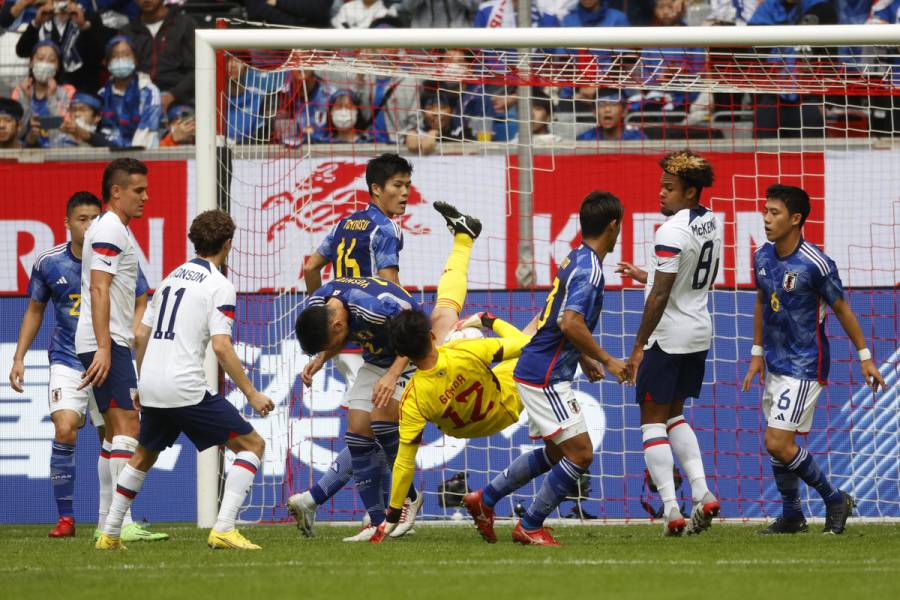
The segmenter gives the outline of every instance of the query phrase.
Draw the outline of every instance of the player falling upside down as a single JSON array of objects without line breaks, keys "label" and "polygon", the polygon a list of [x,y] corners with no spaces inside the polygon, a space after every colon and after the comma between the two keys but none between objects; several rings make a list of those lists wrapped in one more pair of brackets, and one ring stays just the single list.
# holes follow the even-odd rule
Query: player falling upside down
[{"label": "player falling upside down", "polygon": [[[76,192],[67,200],[65,224],[71,235],[71,241],[56,246],[40,254],[33,267],[28,289],[29,304],[23,320],[9,378],[12,388],[19,393],[23,392],[25,369],[24,358],[41,326],[48,300],[53,302],[56,325],[52,335],[49,350],[50,366],[49,399],[50,416],[55,430],[51,453],[51,481],[59,517],[56,527],[48,534],[50,538],[75,536],[73,501],[75,485],[75,446],[78,430],[85,425],[88,410],[100,437],[102,447],[98,461],[99,496],[100,500],[98,528],[102,526],[107,514],[112,492],[112,478],[109,462],[110,440],[105,439],[105,426],[90,387],[79,389],[83,367],[76,354],[74,341],[81,302],[81,261],[85,232],[102,210],[101,201],[89,192]],[[135,295],[135,315],[138,320],[146,307],[148,286],[143,274],[139,270]]]},{"label": "player falling upside down", "polygon": [[662,169],[659,194],[662,214],[670,218],[656,231],[649,274],[628,263],[620,263],[618,271],[646,284],[644,311],[628,364],[631,375],[636,377],[636,400],[640,406],[644,459],[664,505],[664,534],[679,536],[687,526],[675,496],[673,450],[689,479],[693,500],[690,533],[699,533],[710,527],[719,510],[719,502],[708,489],[699,445],[695,434],[683,415],[684,399],[699,397],[703,383],[706,356],[711,343],[712,325],[708,309],[708,293],[717,278],[722,241],[722,224],[714,213],[700,204],[701,191],[713,184],[713,167],[703,157],[685,150],[667,154],[659,163]]},{"label": "player falling upside down", "polygon": [[[305,385],[311,385],[313,375],[349,342],[358,343],[363,349],[364,364],[347,396],[349,408],[345,441],[351,455],[351,466],[356,487],[371,521],[356,535],[344,539],[349,542],[369,541],[385,518],[385,503],[390,492],[389,479],[381,470],[393,466],[399,443],[398,402],[412,372],[407,359],[397,356],[390,346],[388,321],[403,310],[413,309],[421,311],[421,307],[405,290],[390,282],[377,278],[342,278],[330,282],[311,295],[296,322],[297,337],[304,352],[316,355],[303,370],[301,377]],[[457,272],[463,273],[463,285],[473,242],[481,230],[481,223],[444,203],[435,203],[454,235],[454,245],[442,276],[442,282]],[[436,308],[442,329],[447,332],[456,320],[460,309],[458,305],[447,307],[439,304]],[[425,498],[410,487],[408,493],[410,501],[406,523],[410,528]]]},{"label": "player falling upside down", "polygon": [[873,360],[855,315],[843,297],[842,285],[835,263],[816,246],[803,239],[802,228],[810,212],[809,195],[800,188],[776,184],[767,188],[764,218],[767,242],[756,251],[753,264],[757,294],[754,315],[754,337],[749,368],[741,387],[746,392],[755,375],[766,382],[762,405],[767,422],[765,444],[770,455],[775,482],[783,500],[782,515],[759,534],[792,534],[809,530],[800,504],[799,479],[818,491],[826,505],[825,534],[842,534],[854,503],[849,494],[834,487],[808,451],[796,445],[796,435],[806,435],[810,430],[818,397],[827,379],[830,363],[829,345],[825,333],[826,305],[831,306],[842,327],[858,351],[863,377],[874,393],[886,385]]},{"label": "player falling upside down", "polygon": [[512,532],[512,540],[519,543],[554,546],[560,545],[542,524],[561,501],[576,491],[578,481],[588,470],[593,458],[593,448],[583,413],[572,389],[577,363],[592,382],[604,377],[604,366],[620,383],[629,378],[624,362],[608,354],[595,340],[592,333],[598,322],[602,307],[604,280],[601,261],[614,249],[620,231],[624,208],[618,198],[608,192],[594,191],[584,199],[579,210],[582,243],[562,262],[537,324],[537,332],[524,348],[513,372],[518,394],[529,417],[531,435],[545,439],[545,447],[522,455],[515,460],[484,489],[465,495],[464,502],[483,538],[489,542],[497,541],[493,526],[493,508],[499,500],[541,474],[549,471],[537,495]]},{"label": "player falling upside down", "polygon": [[200,450],[223,444],[236,454],[226,479],[217,520],[208,537],[208,545],[215,549],[256,550],[260,548],[241,535],[234,525],[239,510],[263,458],[265,442],[225,397],[208,391],[204,363],[207,346],[210,342],[220,365],[243,393],[254,410],[264,417],[274,408],[273,402],[255,388],[246,375],[233,347],[231,337],[236,297],[235,287],[221,274],[220,269],[231,249],[235,226],[230,216],[221,210],[201,212],[192,222],[189,235],[198,256],[173,270],[161,284],[142,320],[137,337],[138,388],[141,409],[140,444],[116,481],[116,492],[103,532],[96,544],[97,550],[123,549],[119,536],[123,516],[142,486],[147,473],[163,450],[173,445],[182,432]]}]

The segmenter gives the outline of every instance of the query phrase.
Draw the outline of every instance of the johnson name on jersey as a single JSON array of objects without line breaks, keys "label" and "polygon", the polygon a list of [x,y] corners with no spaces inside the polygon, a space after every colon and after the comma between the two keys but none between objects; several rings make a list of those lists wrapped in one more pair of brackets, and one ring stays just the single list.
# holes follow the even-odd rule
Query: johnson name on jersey
[{"label": "johnson name on jersey", "polygon": [[334,278],[349,277],[375,277],[380,269],[399,266],[399,253],[403,246],[402,230],[374,204],[370,203],[368,207],[340,220],[329,233],[318,249],[318,253],[333,263]]}]

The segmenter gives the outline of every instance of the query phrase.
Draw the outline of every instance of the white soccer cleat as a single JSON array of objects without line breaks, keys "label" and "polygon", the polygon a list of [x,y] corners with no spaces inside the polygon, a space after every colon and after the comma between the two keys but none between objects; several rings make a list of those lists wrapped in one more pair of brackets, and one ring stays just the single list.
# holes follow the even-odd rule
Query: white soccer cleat
[{"label": "white soccer cleat", "polygon": [[674,506],[669,512],[664,521],[663,532],[665,536],[681,536],[686,526],[686,521],[677,506]]},{"label": "white soccer cleat", "polygon": [[692,510],[690,525],[688,528],[688,534],[698,534],[710,528],[713,520],[719,514],[720,504],[717,498],[708,490],[701,500],[695,503]]},{"label": "white soccer cleat", "polygon": [[289,512],[296,520],[298,530],[306,537],[315,537],[314,526],[317,513],[317,506],[309,491],[293,495],[289,498],[287,503]]},{"label": "white soccer cleat", "polygon": [[365,542],[370,541],[377,531],[378,528],[370,524],[362,528],[356,535],[343,538],[343,542]]},{"label": "white soccer cleat", "polygon": [[368,512],[364,512],[364,516],[361,520],[361,527],[363,528],[367,527],[371,525],[371,518]]},{"label": "white soccer cleat", "polygon": [[413,532],[413,527],[416,517],[424,502],[424,494],[419,490],[415,501],[410,501],[408,497],[404,502],[399,523],[389,535],[393,538],[398,538]]}]

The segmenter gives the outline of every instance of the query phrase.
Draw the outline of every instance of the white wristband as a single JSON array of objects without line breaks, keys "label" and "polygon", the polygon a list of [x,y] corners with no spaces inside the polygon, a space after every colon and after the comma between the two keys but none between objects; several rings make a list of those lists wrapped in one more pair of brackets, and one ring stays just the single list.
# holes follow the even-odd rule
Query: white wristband
[{"label": "white wristband", "polygon": [[751,356],[756,357],[762,357],[764,354],[763,347],[759,345],[753,345],[751,348]]},{"label": "white wristband", "polygon": [[872,360],[872,354],[868,348],[864,348],[858,351],[858,356],[860,361]]}]

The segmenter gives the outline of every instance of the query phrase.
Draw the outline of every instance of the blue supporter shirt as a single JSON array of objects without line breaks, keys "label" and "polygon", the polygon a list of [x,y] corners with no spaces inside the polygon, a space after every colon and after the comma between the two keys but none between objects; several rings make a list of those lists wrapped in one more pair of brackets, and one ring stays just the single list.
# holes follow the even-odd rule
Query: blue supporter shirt
[{"label": "blue supporter shirt", "polygon": [[748,21],[748,25],[793,25],[799,23],[803,15],[807,13],[812,7],[830,0],[802,0],[795,4],[790,4],[786,3],[782,0],[763,0],[758,6]]},{"label": "blue supporter shirt", "polygon": [[317,252],[333,263],[334,277],[375,277],[380,269],[399,266],[399,253],[403,246],[403,239],[401,229],[374,204],[369,204],[367,208],[356,212],[340,220],[329,233],[318,249]]},{"label": "blue supporter shirt", "polygon": [[802,379],[826,382],[830,365],[829,345],[825,332],[826,308],[843,298],[843,288],[835,263],[816,246],[801,239],[797,249],[786,257],[779,257],[773,244],[767,243],[758,249],[754,256],[755,285],[764,295],[763,314],[764,330],[763,345],[768,372]]},{"label": "blue supporter shirt", "polygon": [[[630,126],[623,127],[622,133],[618,140],[625,141],[645,140],[646,136],[640,128]],[[613,138],[605,138],[602,128],[596,127],[582,133],[577,136],[577,141],[589,141],[593,140],[610,141],[614,141]]]},{"label": "blue supporter shirt", "polygon": [[422,307],[409,293],[396,284],[374,277],[368,278],[341,278],[331,281],[314,292],[307,300],[307,307],[325,304],[328,299],[335,298],[341,301],[350,314],[348,342],[353,342],[362,347],[364,361],[379,367],[389,367],[394,361],[397,355],[389,347],[387,320],[404,310],[410,309],[422,311]]},{"label": "blue supporter shirt", "polygon": [[560,267],[539,320],[537,332],[523,350],[514,372],[515,379],[531,385],[546,386],[556,382],[573,380],[581,353],[561,332],[559,325],[563,313],[568,310],[582,314],[589,330],[593,331],[598,322],[603,302],[604,278],[600,259],[590,247],[582,243],[579,247],[571,251]]},{"label": "blue supporter shirt", "polygon": [[[49,351],[50,364],[61,364],[79,371],[84,369],[75,351],[75,335],[81,304],[81,271],[82,261],[71,252],[71,241],[57,245],[39,255],[32,269],[27,294],[30,299],[45,304],[52,299],[55,316],[55,327],[51,336]],[[148,291],[148,285],[143,273],[139,270],[135,297],[142,295]]]}]

